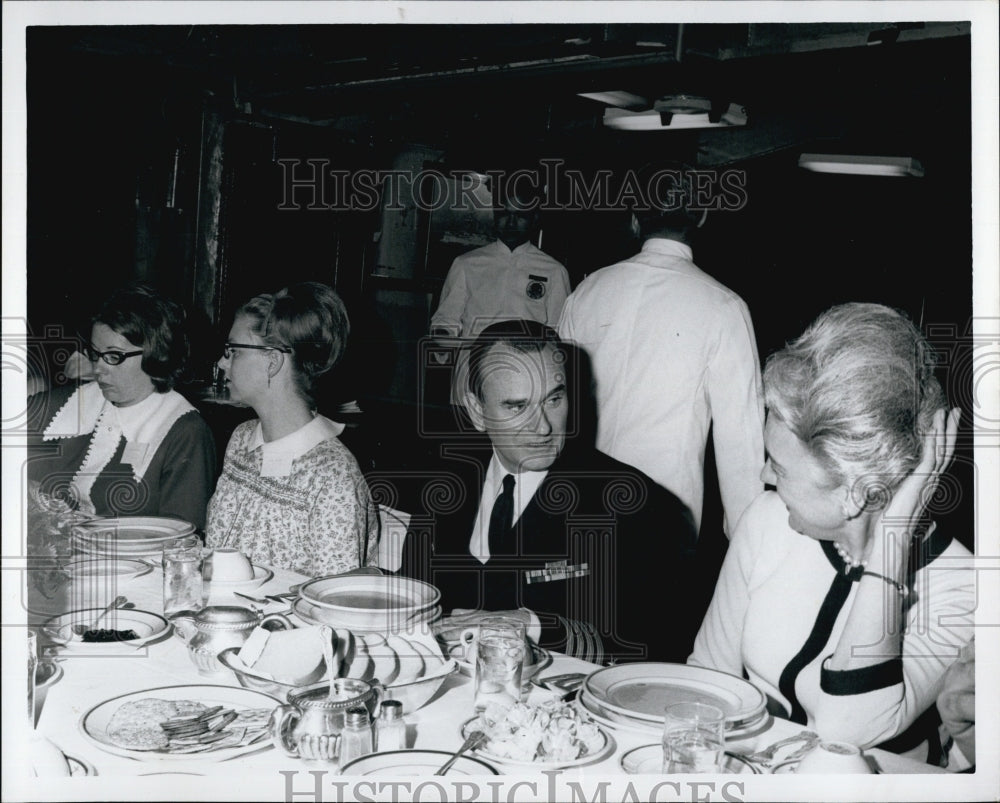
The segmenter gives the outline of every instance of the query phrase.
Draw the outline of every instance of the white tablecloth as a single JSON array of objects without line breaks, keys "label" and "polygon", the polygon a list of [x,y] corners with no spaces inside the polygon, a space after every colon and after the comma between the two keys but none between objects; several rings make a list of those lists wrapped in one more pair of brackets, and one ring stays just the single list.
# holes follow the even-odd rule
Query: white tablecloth
[{"label": "white tablecloth", "polygon": [[[96,768],[100,776],[135,776],[166,771],[243,778],[253,775],[268,775],[273,780],[281,770],[304,772],[303,762],[286,756],[272,746],[223,762],[202,759],[157,761],[149,753],[150,761],[138,761],[106,752],[84,737],[79,728],[80,719],[91,707],[118,695],[164,686],[212,683],[237,686],[236,678],[228,672],[209,678],[199,674],[189,657],[185,642],[173,636],[128,655],[93,656],[66,652],[59,654],[64,676],[47,691],[36,730],[56,743],[66,754],[84,759]],[[420,710],[405,712],[410,747],[453,751],[461,744],[460,725],[472,715],[472,692],[470,679],[457,673],[448,679],[436,698]],[[622,775],[619,760],[623,753],[635,747],[657,741],[649,736],[620,730],[614,731],[615,751],[599,762],[567,770],[565,777]],[[105,593],[124,593],[140,610],[162,611],[162,575],[157,568],[150,574],[124,582]],[[799,725],[782,720],[770,721],[757,736],[727,746],[729,750],[748,753],[802,729]],[[878,750],[870,750],[884,773],[934,772],[939,770]],[[592,671],[597,667],[559,654],[542,675]],[[272,580],[260,588],[246,590],[253,595],[283,591],[304,578],[279,569]],[[228,592],[211,593],[208,604],[252,605]],[[265,607],[266,612],[281,610],[282,606],[273,603]],[[542,700],[547,693],[539,690],[532,693]],[[278,792],[266,796],[277,799]]]}]

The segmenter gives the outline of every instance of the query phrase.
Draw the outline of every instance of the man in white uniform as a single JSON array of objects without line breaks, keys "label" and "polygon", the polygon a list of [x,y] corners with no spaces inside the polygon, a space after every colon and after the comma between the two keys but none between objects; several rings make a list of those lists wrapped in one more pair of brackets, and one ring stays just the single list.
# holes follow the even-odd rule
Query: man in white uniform
[{"label": "man in white uniform", "polygon": [[634,230],[644,238],[641,252],[628,260],[597,271],[582,282],[566,301],[558,328],[560,335],[584,348],[592,360],[598,415],[597,447],[610,456],[637,467],[679,497],[692,512],[698,529],[701,523],[706,442],[711,424],[727,535],[754,497],[764,489],[759,476],[764,462],[763,437],[764,415],[759,361],[749,309],[740,297],[694,265],[689,241],[699,218],[670,192],[670,201],[633,216]]},{"label": "man in white uniform", "polygon": [[444,282],[439,305],[431,320],[431,334],[473,339],[490,324],[503,320],[526,319],[553,326],[557,323],[562,306],[570,290],[569,275],[563,265],[533,245],[531,239],[537,219],[537,199],[515,198],[500,201],[494,213],[497,241],[455,258]]},{"label": "man in white uniform", "polygon": [[537,209],[538,198],[525,195],[505,198],[501,192],[494,192],[494,217],[497,240],[493,243],[468,252],[455,259],[445,279],[439,305],[431,320],[431,334],[436,337],[461,338],[450,343],[458,349],[452,384],[451,403],[459,407],[464,406],[468,372],[468,347],[486,326],[500,321],[520,319],[536,321],[554,328],[570,288],[569,276],[564,266],[531,243],[539,217]]}]

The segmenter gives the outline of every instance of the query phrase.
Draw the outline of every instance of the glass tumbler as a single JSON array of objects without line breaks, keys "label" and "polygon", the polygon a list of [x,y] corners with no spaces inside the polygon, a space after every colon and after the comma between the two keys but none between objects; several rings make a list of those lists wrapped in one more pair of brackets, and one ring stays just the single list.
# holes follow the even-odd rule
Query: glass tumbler
[{"label": "glass tumbler", "polygon": [[686,702],[666,706],[663,739],[663,773],[668,774],[694,774],[717,773],[721,771],[725,742],[724,732],[725,716],[722,710],[714,706],[696,702]]},{"label": "glass tumbler", "polygon": [[198,611],[204,607],[204,586],[202,573],[204,561],[203,551],[200,541],[196,536],[176,540],[165,545],[162,553],[164,615],[168,618],[181,611]]},{"label": "glass tumbler", "polygon": [[522,672],[525,655],[525,625],[520,621],[510,617],[487,617],[480,620],[479,632],[475,644],[475,710],[482,711],[489,703],[496,703],[506,708],[520,701]]}]

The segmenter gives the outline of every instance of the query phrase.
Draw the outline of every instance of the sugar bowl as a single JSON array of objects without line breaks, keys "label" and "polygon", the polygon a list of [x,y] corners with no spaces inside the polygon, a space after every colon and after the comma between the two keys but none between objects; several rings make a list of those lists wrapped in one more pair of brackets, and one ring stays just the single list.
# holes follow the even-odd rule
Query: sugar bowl
[{"label": "sugar bowl", "polygon": [[229,647],[241,648],[256,627],[260,626],[270,630],[294,629],[295,625],[283,614],[276,613],[265,615],[258,611],[239,606],[208,606],[199,611],[182,611],[172,617],[176,634],[188,644],[189,653],[200,674],[210,675],[227,670],[217,659],[218,654]]},{"label": "sugar bowl", "polygon": [[378,710],[385,692],[384,687],[376,681],[366,681],[358,679],[336,678],[332,691],[328,682],[308,686],[288,694],[288,704],[278,706],[272,713],[268,728],[275,745],[287,755],[311,762],[335,763],[340,757],[340,734],[344,730],[347,710],[360,706],[368,709],[370,716]]}]

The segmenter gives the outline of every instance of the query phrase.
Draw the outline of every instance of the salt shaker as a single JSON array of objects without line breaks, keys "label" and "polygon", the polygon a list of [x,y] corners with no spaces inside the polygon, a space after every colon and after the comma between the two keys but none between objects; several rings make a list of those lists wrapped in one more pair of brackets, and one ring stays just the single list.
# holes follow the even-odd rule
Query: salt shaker
[{"label": "salt shaker", "polygon": [[341,736],[339,764],[343,768],[348,762],[373,752],[373,742],[372,729],[367,709],[360,706],[346,710],[345,723]]},{"label": "salt shaker", "polygon": [[384,700],[381,705],[379,716],[375,724],[375,733],[376,749],[380,752],[402,750],[406,748],[406,724],[403,718],[403,711],[402,702],[395,700]]}]

